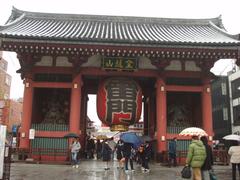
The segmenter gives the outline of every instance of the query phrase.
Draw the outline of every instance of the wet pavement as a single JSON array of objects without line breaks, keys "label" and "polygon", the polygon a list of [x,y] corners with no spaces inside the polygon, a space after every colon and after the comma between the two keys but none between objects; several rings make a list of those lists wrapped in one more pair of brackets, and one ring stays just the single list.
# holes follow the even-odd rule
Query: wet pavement
[{"label": "wet pavement", "polygon": [[[155,180],[159,179],[164,180],[181,180],[180,172],[183,167],[181,166],[169,168],[161,165],[157,163],[151,163],[150,165],[151,171],[148,173],[142,173],[140,167],[135,165],[135,172],[130,172],[126,173],[121,169],[117,169],[118,163],[115,161],[110,163],[110,170],[104,170],[105,166],[105,162],[94,160],[88,161],[81,161],[79,168],[73,168],[69,165],[63,165],[39,164],[15,163],[11,163],[11,174],[10,179],[13,180]],[[231,180],[231,166],[221,166],[217,165],[219,166],[214,166],[215,173],[216,173],[219,180]]]}]

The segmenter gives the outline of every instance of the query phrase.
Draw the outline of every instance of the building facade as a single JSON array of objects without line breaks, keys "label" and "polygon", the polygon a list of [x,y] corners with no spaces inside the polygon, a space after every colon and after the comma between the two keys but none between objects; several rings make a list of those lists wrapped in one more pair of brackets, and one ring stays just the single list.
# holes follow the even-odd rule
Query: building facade
[{"label": "building facade", "polygon": [[10,95],[11,80],[11,76],[7,73],[8,63],[4,58],[3,60],[3,53],[4,52],[0,51],[0,124],[7,125],[6,118],[8,115],[8,111],[6,109],[7,105],[8,107],[8,102]]},{"label": "building facade", "polygon": [[222,140],[222,138],[226,135],[231,134],[232,129],[231,126],[231,118],[230,107],[229,94],[230,94],[228,78],[227,76],[219,76],[212,82],[211,86],[212,94],[212,109],[213,121],[214,139],[217,140]]},{"label": "building facade", "polygon": [[[112,77],[130,79],[137,83],[142,92],[144,106],[144,134],[149,135],[156,140],[156,151],[160,158],[167,150],[168,141],[175,137],[179,138],[180,150],[186,150],[189,143],[190,137],[178,137],[179,131],[187,127],[194,126],[203,128],[209,134],[209,140],[212,140],[213,132],[212,122],[211,81],[214,77],[210,71],[216,61],[222,58],[235,58],[239,64],[239,40],[225,32],[220,18],[206,19],[180,19],[110,16],[84,15],[70,15],[43,13],[38,13],[23,11],[14,8],[6,26],[0,27],[0,49],[17,52],[21,67],[18,71],[24,80],[25,88],[23,106],[23,113],[21,131],[20,148],[29,149],[48,147],[54,149],[67,148],[67,141],[62,137],[69,132],[80,134],[80,138],[83,143],[86,137],[86,126],[87,98],[88,94],[97,94],[99,85],[104,80]],[[124,109],[134,109],[135,105],[123,104],[120,98],[116,108],[121,115]],[[30,144],[29,135],[29,129],[36,129],[35,139]],[[128,84],[130,88],[133,84]],[[123,122],[128,119],[123,118]],[[111,105],[115,107],[116,103]]]},{"label": "building facade", "polygon": [[11,80],[11,76],[7,73],[8,63],[4,58],[3,60],[2,53],[0,50],[0,99],[9,99],[10,95]]},{"label": "building facade", "polygon": [[240,134],[240,72],[238,69],[236,72],[230,73],[228,77],[229,79],[229,86],[231,90],[230,92],[230,96],[231,118],[232,133],[236,134]]}]

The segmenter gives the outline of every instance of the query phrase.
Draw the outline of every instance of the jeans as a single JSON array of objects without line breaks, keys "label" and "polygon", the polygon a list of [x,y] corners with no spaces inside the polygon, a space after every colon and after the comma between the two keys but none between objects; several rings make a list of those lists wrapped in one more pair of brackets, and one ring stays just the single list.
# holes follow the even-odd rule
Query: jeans
[{"label": "jeans", "polygon": [[201,171],[202,179],[203,180],[210,180],[210,178],[209,171],[207,170],[203,170]]},{"label": "jeans", "polygon": [[148,158],[144,158],[142,163],[142,167],[145,169],[149,169],[149,159]]},{"label": "jeans", "polygon": [[131,158],[127,157],[125,157],[125,170],[128,170],[128,159],[130,161],[130,165],[132,170],[133,170],[133,160]]},{"label": "jeans", "polygon": [[236,164],[237,163],[232,163],[232,180],[236,180],[236,167],[238,167],[239,175],[240,177],[240,163]]},{"label": "jeans", "polygon": [[169,153],[169,164],[170,168],[172,166],[170,165],[177,166],[177,163],[176,154],[173,153]]},{"label": "jeans", "polygon": [[74,165],[78,164],[77,156],[78,152],[71,152],[72,160],[72,164]]}]

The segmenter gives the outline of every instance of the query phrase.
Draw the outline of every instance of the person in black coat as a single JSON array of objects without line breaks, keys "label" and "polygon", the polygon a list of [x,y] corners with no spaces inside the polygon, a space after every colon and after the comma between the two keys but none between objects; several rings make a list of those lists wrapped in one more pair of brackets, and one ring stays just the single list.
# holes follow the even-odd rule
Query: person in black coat
[{"label": "person in black coat", "polygon": [[117,168],[123,168],[123,144],[122,140],[119,140],[117,143],[116,149],[117,159],[119,163],[119,167]]},{"label": "person in black coat", "polygon": [[102,146],[102,158],[104,162],[105,160],[106,164],[106,168],[103,169],[108,170],[110,169],[108,163],[111,159],[111,156],[112,150],[108,144],[108,141],[103,141]]},{"label": "person in black coat", "polygon": [[210,180],[209,174],[209,170],[211,170],[213,165],[213,155],[211,146],[208,144],[208,140],[206,136],[202,136],[200,139],[203,143],[205,147],[206,151],[206,155],[207,155],[203,165],[201,168],[202,178],[202,180]]},{"label": "person in black coat", "polygon": [[122,152],[123,150],[123,155],[125,159],[125,171],[128,172],[128,161],[130,161],[131,170],[134,171],[133,164],[132,155],[131,157],[133,145],[130,143],[125,143],[125,141],[123,145],[123,149]]},{"label": "person in black coat", "polygon": [[101,158],[102,148],[102,144],[98,138],[96,145],[96,149],[97,159],[100,159]]},{"label": "person in black coat", "polygon": [[143,168],[144,172],[149,172],[150,171],[149,166],[149,162],[151,158],[152,150],[152,148],[149,142],[146,142],[146,144],[144,150],[143,166],[144,170]]}]

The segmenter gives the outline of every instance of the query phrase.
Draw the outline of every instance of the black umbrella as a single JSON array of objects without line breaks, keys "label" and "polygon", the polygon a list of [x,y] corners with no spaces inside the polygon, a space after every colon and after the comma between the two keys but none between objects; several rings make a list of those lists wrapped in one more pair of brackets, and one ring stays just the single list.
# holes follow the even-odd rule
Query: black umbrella
[{"label": "black umbrella", "polygon": [[141,140],[144,142],[149,142],[154,140],[149,136],[145,135],[144,135],[139,137],[142,139]]},{"label": "black umbrella", "polygon": [[79,135],[78,135],[74,133],[69,133],[65,135],[64,134],[64,138],[79,138]]}]

